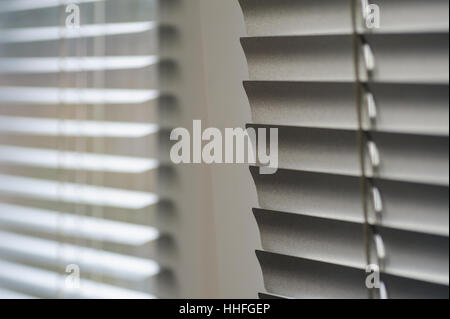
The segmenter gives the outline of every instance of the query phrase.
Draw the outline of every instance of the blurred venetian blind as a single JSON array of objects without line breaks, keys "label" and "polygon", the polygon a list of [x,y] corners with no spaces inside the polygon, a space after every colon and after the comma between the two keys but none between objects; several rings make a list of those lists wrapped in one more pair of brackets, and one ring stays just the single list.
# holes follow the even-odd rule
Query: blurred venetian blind
[{"label": "blurred venetian blind", "polygon": [[[263,251],[256,252],[262,268],[267,293],[262,297],[326,298],[448,298],[449,272],[449,223],[448,190],[449,183],[448,140],[449,129],[448,88],[448,0],[373,0],[369,1],[265,0],[240,0],[249,36],[241,40],[248,61],[250,78],[245,84],[256,126],[267,125],[279,128],[280,169],[276,175],[259,175],[257,169],[251,168],[258,192],[260,208],[253,210],[260,229]],[[363,16],[363,6],[377,4],[381,11],[381,29],[367,29]],[[373,264],[381,270],[380,288],[369,292],[365,285],[367,264]]]},{"label": "blurred venetian blind", "polygon": [[[156,152],[159,127],[156,123],[157,77],[157,1],[147,0],[1,0],[0,5],[0,290],[0,297],[95,298],[151,298],[158,295],[154,285],[162,267],[154,260],[155,242],[160,236],[160,231],[152,226],[151,212],[159,201],[155,185],[159,163]],[[68,4],[79,4],[81,21],[80,28],[67,28],[65,22],[70,13],[65,11]],[[66,277],[78,266],[81,274],[80,288],[67,287]]]}]

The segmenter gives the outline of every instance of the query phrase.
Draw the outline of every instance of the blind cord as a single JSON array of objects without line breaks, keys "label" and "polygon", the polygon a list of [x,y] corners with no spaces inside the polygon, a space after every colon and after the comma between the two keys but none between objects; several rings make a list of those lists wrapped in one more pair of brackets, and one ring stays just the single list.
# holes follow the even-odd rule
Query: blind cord
[{"label": "blind cord", "polygon": [[[364,235],[365,257],[367,266],[371,264],[371,252],[370,235],[368,211],[368,192],[366,170],[365,160],[366,156],[365,149],[365,132],[363,128],[362,99],[362,81],[360,77],[360,37],[357,26],[358,17],[357,0],[351,0],[351,5],[352,31],[353,59],[355,75],[355,88],[356,108],[358,123],[358,147],[361,176],[361,190],[364,220],[363,229]],[[373,298],[372,293],[368,290],[369,298]]]},{"label": "blind cord", "polygon": [[[359,11],[357,7],[358,0],[352,0],[353,51],[355,75],[355,88],[358,122],[358,136],[359,154],[361,170],[361,189],[364,218],[364,235],[366,259],[366,276],[371,272],[377,272],[381,277],[381,271],[383,270],[386,257],[386,251],[383,239],[378,231],[377,226],[382,214],[383,206],[381,194],[374,181],[381,163],[380,155],[377,146],[370,133],[376,126],[377,109],[374,95],[370,91],[370,87],[376,67],[375,58],[370,45],[365,38],[365,32],[358,32],[358,12],[361,12],[362,22],[364,28],[364,26],[368,4],[368,0],[361,0],[361,11]],[[369,294],[369,298],[387,299],[388,295],[386,287],[380,277],[380,282],[376,283],[375,289],[368,287]],[[361,78],[361,65],[363,61],[367,79],[365,80]],[[364,107],[367,103],[367,109],[368,125],[365,124],[365,116]],[[374,251],[376,260],[372,260],[372,251]],[[371,176],[368,176],[367,171],[369,167],[371,171]],[[367,166],[366,159],[369,159],[370,167]],[[370,203],[369,198],[371,199],[373,206],[369,208]]]}]

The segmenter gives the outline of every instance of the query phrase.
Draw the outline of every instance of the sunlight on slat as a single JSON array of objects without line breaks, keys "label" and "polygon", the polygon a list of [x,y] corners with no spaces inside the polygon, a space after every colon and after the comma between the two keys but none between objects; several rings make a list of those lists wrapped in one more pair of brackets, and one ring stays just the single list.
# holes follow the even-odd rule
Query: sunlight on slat
[{"label": "sunlight on slat", "polygon": [[160,235],[159,231],[155,228],[149,226],[145,226],[91,217],[66,214],[59,212],[40,209],[0,203],[0,224],[4,226],[22,230],[55,234],[61,234],[68,236],[121,244],[135,246],[140,246],[158,239]]},{"label": "sunlight on slat", "polygon": [[77,89],[73,88],[64,89],[56,88],[32,87],[0,87],[0,103],[18,103],[41,104],[129,104],[137,104],[146,102],[158,98],[159,94],[158,90],[137,90],[115,89],[87,89],[81,88]]},{"label": "sunlight on slat", "polygon": [[74,57],[70,58],[58,58],[54,57],[48,58],[0,58],[0,73],[23,73],[27,74],[38,73],[78,72],[85,71],[118,70],[137,69],[147,67],[155,64],[160,60],[155,56],[117,56],[115,57],[86,57],[78,58]]},{"label": "sunlight on slat", "polygon": [[116,278],[120,278],[128,280],[144,280],[158,274],[160,270],[159,265],[152,260],[114,253],[102,250],[76,246],[55,241],[20,235],[7,232],[0,232],[0,252],[4,255],[30,262],[34,262],[47,265],[56,266],[60,263],[69,264],[77,264],[82,269],[89,272],[101,274]]},{"label": "sunlight on slat", "polygon": [[10,262],[0,261],[0,284],[2,282],[15,287],[15,289],[26,292],[26,293],[44,295],[51,298],[56,298],[61,292],[65,298],[108,299],[155,299],[153,295],[100,283],[85,279],[81,279],[80,285],[80,289],[71,289],[64,286],[66,275]]},{"label": "sunlight on slat", "polygon": [[[148,255],[162,236],[160,230],[149,225],[146,215],[153,212],[161,197],[152,192],[147,180],[157,174],[160,163],[156,158],[138,157],[131,154],[157,139],[160,128],[157,123],[149,123],[161,91],[152,88],[153,76],[161,60],[153,51],[158,41],[159,22],[152,21],[157,0],[132,1],[116,0],[0,0],[0,21],[7,20],[0,30],[0,50],[5,53],[0,58],[0,77],[6,77],[0,86],[0,106],[4,112],[0,116],[0,167],[0,195],[6,202],[0,204],[0,299],[56,298],[117,299],[153,299],[152,288],[154,277],[160,274],[161,266]],[[63,26],[70,13],[65,7],[70,4],[81,5],[81,25],[72,28]],[[71,288],[67,283],[69,273],[65,268],[72,264],[80,266],[80,288]],[[108,85],[104,80],[120,77],[122,85]],[[89,144],[82,152],[77,152],[76,143]],[[111,45],[121,51],[109,56]],[[110,148],[122,148],[119,156]],[[145,107],[150,107],[151,114],[141,112]],[[56,54],[43,54],[53,47]],[[81,114],[76,111],[80,106],[86,108]],[[147,80],[140,76],[146,74],[152,78]],[[59,77],[61,73],[67,74],[68,79]]]},{"label": "sunlight on slat", "polygon": [[3,0],[0,4],[0,13],[9,12],[13,12],[30,10],[46,8],[55,7],[63,5],[64,6],[70,4],[79,4],[96,2],[103,1],[108,1],[106,0]]},{"label": "sunlight on slat", "polygon": [[0,288],[0,300],[9,299],[37,299],[33,297],[25,294],[24,294],[9,290]]},{"label": "sunlight on slat", "polygon": [[112,122],[82,121],[50,119],[46,118],[34,118],[16,117],[0,116],[0,132],[4,133],[30,135],[61,136],[69,136],[121,138],[138,138],[147,136],[159,132],[159,127],[155,124]]},{"label": "sunlight on slat", "polygon": [[20,197],[32,198],[45,200],[92,205],[106,206],[129,209],[141,209],[158,203],[159,199],[156,194],[110,188],[68,183],[64,183],[56,181],[19,177],[7,175],[0,175],[0,193]]},{"label": "sunlight on slat", "polygon": [[33,28],[5,29],[0,31],[0,43],[22,43],[29,42],[50,41],[62,39],[69,39],[84,38],[102,36],[108,36],[126,34],[140,33],[152,30],[158,25],[154,22],[130,22],[128,23],[120,23],[96,25],[83,25],[78,28],[73,29],[62,27],[43,27]]},{"label": "sunlight on slat", "polygon": [[77,170],[98,171],[122,173],[132,173],[136,174],[145,172],[158,167],[159,165],[157,160],[153,159],[130,157],[97,154],[70,152],[61,151],[57,150],[29,148],[0,145],[0,163],[37,167],[55,168],[59,168]]}]

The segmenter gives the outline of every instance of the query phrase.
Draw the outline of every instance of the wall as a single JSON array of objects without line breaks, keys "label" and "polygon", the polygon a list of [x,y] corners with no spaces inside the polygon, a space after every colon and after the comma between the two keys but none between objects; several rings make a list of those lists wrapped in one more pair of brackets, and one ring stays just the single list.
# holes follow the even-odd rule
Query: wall
[{"label": "wall", "polygon": [[[176,275],[180,297],[199,298],[257,298],[257,292],[262,291],[262,277],[254,252],[260,246],[258,232],[251,210],[256,204],[256,194],[247,165],[183,165],[174,167],[174,177],[170,187],[175,205],[177,255],[176,260]],[[162,43],[161,52],[177,63],[169,73],[162,70],[162,91],[167,90],[176,96],[176,105],[171,113],[166,109],[161,110],[163,122],[168,120],[171,124],[191,128],[193,119],[201,119],[204,128],[213,126],[222,129],[226,127],[244,127],[250,120],[250,108],[241,82],[248,77],[246,62],[238,39],[245,34],[243,18],[238,2],[233,0],[166,0],[161,2],[161,21],[176,28],[171,38]]]},{"label": "wall", "polygon": [[[259,233],[251,209],[257,207],[256,192],[249,172],[248,165],[215,165],[212,172],[218,260],[219,296],[227,298],[256,298],[258,292],[262,291],[262,276],[254,251],[260,247]],[[218,0],[201,0],[201,15],[206,77],[206,89],[209,118],[209,125],[223,129],[227,127],[243,127],[251,121],[248,100],[242,85],[242,81],[248,79],[248,73],[246,61],[240,43],[239,38],[246,35],[245,27],[241,10],[237,0],[228,1]]]}]

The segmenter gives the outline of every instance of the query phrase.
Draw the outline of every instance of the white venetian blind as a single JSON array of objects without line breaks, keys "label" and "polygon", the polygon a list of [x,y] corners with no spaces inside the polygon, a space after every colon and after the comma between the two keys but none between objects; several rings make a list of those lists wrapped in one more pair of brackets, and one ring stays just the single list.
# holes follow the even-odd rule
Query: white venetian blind
[{"label": "white venetian blind", "polygon": [[[5,298],[39,297],[50,298],[150,298],[161,296],[156,289],[157,279],[164,268],[156,261],[157,241],[161,234],[153,225],[153,210],[160,201],[156,185],[159,162],[157,153],[159,128],[156,115],[157,108],[158,26],[156,22],[157,0],[1,0],[0,8],[0,297]],[[66,28],[66,6],[70,4],[79,4],[81,21],[80,28]],[[81,277],[80,288],[73,289],[67,286],[67,268],[71,265],[78,265]]]},{"label": "white venetian blind", "polygon": [[[362,1],[340,0],[240,0],[249,35],[241,40],[248,62],[250,79],[244,85],[249,99],[255,126],[279,127],[279,155],[280,169],[276,175],[259,175],[258,169],[250,168],[257,187],[260,208],[253,210],[261,233],[263,251],[256,252],[262,268],[267,293],[260,297],[320,298],[448,298],[449,272],[449,157],[448,50],[449,0],[378,0]],[[378,4],[381,15],[381,29],[368,29],[364,24],[362,5]],[[366,265],[376,264],[381,272],[381,288],[370,292],[366,287]]]}]

